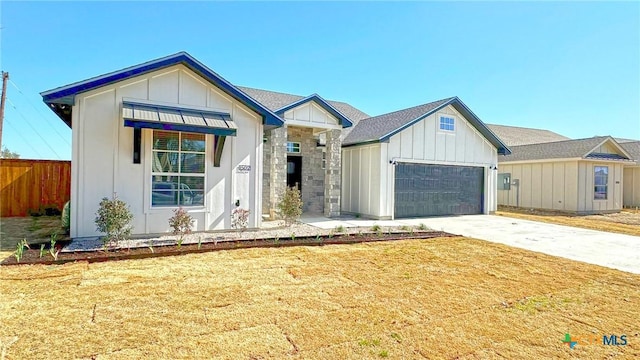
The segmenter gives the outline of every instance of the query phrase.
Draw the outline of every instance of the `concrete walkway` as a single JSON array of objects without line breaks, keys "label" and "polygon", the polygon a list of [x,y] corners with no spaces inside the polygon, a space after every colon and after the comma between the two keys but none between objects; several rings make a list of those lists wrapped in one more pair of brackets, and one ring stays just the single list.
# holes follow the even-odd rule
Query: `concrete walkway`
[{"label": "concrete walkway", "polygon": [[465,216],[435,217],[416,219],[386,220],[351,219],[339,220],[320,217],[303,217],[301,221],[310,225],[325,229],[331,229],[341,225],[345,227],[371,226],[377,224],[384,227],[405,225],[416,226],[423,224],[432,229],[503,244],[565,258],[603,266],[633,273],[640,274],[640,237],[585,229],[491,215],[467,215]]}]

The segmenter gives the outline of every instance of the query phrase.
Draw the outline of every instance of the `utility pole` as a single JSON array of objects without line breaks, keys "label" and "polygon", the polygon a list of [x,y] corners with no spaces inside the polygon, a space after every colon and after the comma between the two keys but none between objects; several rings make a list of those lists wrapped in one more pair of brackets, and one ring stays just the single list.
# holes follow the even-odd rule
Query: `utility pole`
[{"label": "utility pole", "polygon": [[0,101],[0,152],[2,149],[2,133],[4,117],[4,111],[5,107],[6,95],[7,82],[9,78],[9,73],[7,72],[2,72],[2,91]]}]

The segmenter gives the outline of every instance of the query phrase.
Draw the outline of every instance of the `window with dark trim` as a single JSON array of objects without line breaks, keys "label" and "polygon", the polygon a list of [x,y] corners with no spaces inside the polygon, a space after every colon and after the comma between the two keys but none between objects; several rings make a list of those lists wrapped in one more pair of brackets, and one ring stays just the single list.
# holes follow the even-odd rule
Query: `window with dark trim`
[{"label": "window with dark trim", "polygon": [[608,166],[594,166],[594,200],[606,200],[608,197]]},{"label": "window with dark trim", "polygon": [[200,206],[204,205],[205,166],[206,162],[206,138],[204,134],[168,131],[153,130],[152,157],[151,206],[155,207],[180,206]]}]

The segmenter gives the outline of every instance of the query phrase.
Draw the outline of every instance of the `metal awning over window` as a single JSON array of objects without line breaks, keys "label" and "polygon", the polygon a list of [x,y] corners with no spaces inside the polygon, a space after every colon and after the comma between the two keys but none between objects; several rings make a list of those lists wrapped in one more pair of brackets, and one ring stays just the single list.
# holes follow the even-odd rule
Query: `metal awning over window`
[{"label": "metal awning over window", "polygon": [[125,126],[136,128],[147,128],[178,131],[197,133],[213,134],[220,136],[235,136],[237,131],[237,126],[231,119],[230,114],[226,113],[205,110],[185,107],[177,107],[139,101],[123,100],[122,115]]}]

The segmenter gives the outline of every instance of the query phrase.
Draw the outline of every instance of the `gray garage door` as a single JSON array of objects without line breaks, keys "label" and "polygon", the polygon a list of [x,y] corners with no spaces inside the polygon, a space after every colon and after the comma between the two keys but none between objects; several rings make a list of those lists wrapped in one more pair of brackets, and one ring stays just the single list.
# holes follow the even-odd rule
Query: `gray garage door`
[{"label": "gray garage door", "polygon": [[475,214],[483,213],[484,169],[479,167],[447,166],[436,165],[399,163],[395,170],[395,218],[427,216]]}]

